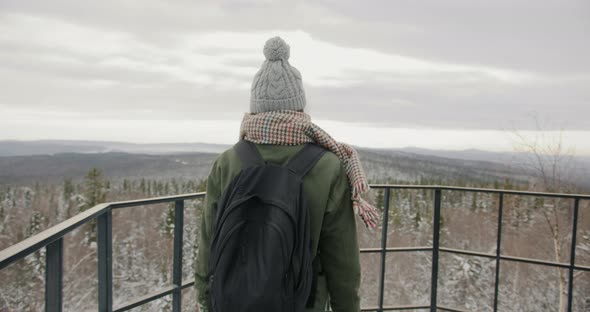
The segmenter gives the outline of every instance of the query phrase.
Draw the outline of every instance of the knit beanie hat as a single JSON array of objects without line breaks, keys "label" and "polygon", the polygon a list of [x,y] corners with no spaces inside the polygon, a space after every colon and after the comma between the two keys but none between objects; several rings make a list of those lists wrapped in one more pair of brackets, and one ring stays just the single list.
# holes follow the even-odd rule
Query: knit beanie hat
[{"label": "knit beanie hat", "polygon": [[306,104],[305,95],[302,82],[302,77],[298,70],[290,65],[288,61],[290,54],[290,47],[284,40],[279,37],[273,37],[266,41],[263,51],[266,58],[260,69],[256,74],[253,80],[251,91],[250,109],[251,113],[257,113],[281,110],[303,110]]}]

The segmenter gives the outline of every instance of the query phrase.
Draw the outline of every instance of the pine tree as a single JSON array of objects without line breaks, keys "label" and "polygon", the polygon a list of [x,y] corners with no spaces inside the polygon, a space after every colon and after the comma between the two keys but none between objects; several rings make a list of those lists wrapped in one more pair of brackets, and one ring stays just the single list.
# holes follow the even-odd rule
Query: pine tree
[{"label": "pine tree", "polygon": [[66,219],[71,217],[71,198],[74,193],[74,186],[71,180],[72,179],[66,179],[64,180],[63,189],[63,194],[62,194],[64,202],[65,208],[65,217]]},{"label": "pine tree", "polygon": [[158,181],[157,184],[157,189],[156,187],[157,193],[158,197],[159,196],[163,195],[164,191],[164,186],[162,182],[160,181]]},{"label": "pine tree", "polygon": [[196,188],[195,182],[193,180],[189,180],[187,184],[187,190],[185,191],[190,192],[194,192],[194,191]]},{"label": "pine tree", "polygon": [[63,185],[63,197],[64,201],[69,201],[74,192],[74,187],[71,179],[65,179]]},{"label": "pine tree", "polygon": [[174,193],[175,194],[179,194],[179,186],[176,180],[173,178],[171,182]]},{"label": "pine tree", "polygon": [[155,196],[160,196],[161,193],[160,188],[160,183],[155,180],[153,180],[152,185],[152,194]]},{"label": "pine tree", "polygon": [[38,211],[34,211],[31,216],[29,220],[29,225],[27,229],[27,237],[29,237],[36,234],[41,230],[42,224],[44,220],[44,216]]},{"label": "pine tree", "polygon": [[506,178],[504,182],[504,189],[509,190],[513,189],[513,185],[512,184],[508,178]]},{"label": "pine tree", "polygon": [[[84,211],[91,208],[98,204],[106,202],[106,194],[104,188],[105,184],[103,176],[101,171],[97,168],[92,168],[87,174],[85,178],[85,192],[84,192],[86,201],[84,205],[82,205],[80,210]],[[90,231],[87,232],[87,242],[92,242],[96,241],[96,221],[94,220],[90,222]]]},{"label": "pine tree", "polygon": [[168,208],[165,215],[165,218],[163,226],[163,230],[165,234],[169,235],[173,235],[175,223],[175,204],[173,203],[168,203]]},{"label": "pine tree", "polygon": [[197,186],[196,191],[198,192],[202,192],[206,191],[207,182],[207,178],[205,178],[201,180]]},{"label": "pine tree", "polygon": [[82,206],[82,212],[98,204],[102,203],[106,201],[106,194],[104,189],[105,183],[102,173],[98,168],[92,168],[87,174],[85,178],[85,191],[86,205]]}]

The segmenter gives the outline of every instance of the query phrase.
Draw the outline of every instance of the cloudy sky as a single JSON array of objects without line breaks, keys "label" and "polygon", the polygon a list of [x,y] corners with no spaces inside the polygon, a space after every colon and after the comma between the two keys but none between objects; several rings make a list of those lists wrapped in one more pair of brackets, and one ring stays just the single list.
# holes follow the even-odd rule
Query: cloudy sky
[{"label": "cloudy sky", "polygon": [[565,140],[581,154],[590,154],[590,0],[523,1],[479,1],[469,0],[419,1],[286,1],[107,0],[95,1],[61,0],[44,1],[0,0],[0,139],[80,139],[143,142],[234,142],[242,115],[249,109],[249,91],[252,78],[264,60],[262,48],[267,38],[278,34],[291,45],[290,63],[302,72],[310,114],[317,123],[331,132],[336,139],[362,146],[387,147],[415,146],[444,149],[480,148],[494,150],[510,150],[512,140],[508,130],[533,131],[535,115],[547,130],[565,129]]}]

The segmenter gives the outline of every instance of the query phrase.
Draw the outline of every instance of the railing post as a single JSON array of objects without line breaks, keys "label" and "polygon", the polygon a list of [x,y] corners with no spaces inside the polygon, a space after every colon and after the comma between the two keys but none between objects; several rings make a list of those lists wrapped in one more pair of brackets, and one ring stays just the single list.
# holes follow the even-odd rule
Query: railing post
[{"label": "railing post", "polygon": [[62,305],[63,291],[63,238],[60,238],[46,246],[46,257],[45,280],[45,312],[61,312],[63,307]]},{"label": "railing post", "polygon": [[433,239],[432,262],[431,285],[431,297],[430,308],[431,312],[437,312],[437,295],[438,277],[439,255],[440,228],[441,200],[441,188],[435,188],[434,205],[433,232]]},{"label": "railing post", "polygon": [[108,209],[105,213],[97,217],[97,224],[98,262],[98,302],[99,312],[112,312],[113,308],[112,293],[112,210]]},{"label": "railing post", "polygon": [[494,296],[494,300],[493,311],[496,312],[498,307],[499,285],[500,264],[501,248],[501,236],[502,232],[503,212],[503,192],[500,192],[499,195],[498,218],[497,233],[497,237],[496,260],[495,277]]},{"label": "railing post", "polygon": [[386,259],[387,238],[388,230],[389,200],[390,202],[390,189],[386,187],[384,197],[384,210],[382,230],[381,247],[381,266],[379,284],[379,301],[378,305],[379,309],[378,311],[381,312],[383,311],[384,299],[384,283],[385,279]]},{"label": "railing post", "polygon": [[574,203],[573,220],[571,241],[570,262],[569,269],[568,292],[568,302],[567,311],[570,312],[572,311],[573,297],[574,273],[575,260],[576,242],[578,217],[579,205],[579,198],[575,198]]},{"label": "railing post", "polygon": [[173,284],[175,288],[172,295],[173,303],[173,312],[181,312],[182,294],[182,267],[183,245],[183,234],[184,212],[184,200],[177,200],[175,202],[175,206],[174,236],[173,265]]}]

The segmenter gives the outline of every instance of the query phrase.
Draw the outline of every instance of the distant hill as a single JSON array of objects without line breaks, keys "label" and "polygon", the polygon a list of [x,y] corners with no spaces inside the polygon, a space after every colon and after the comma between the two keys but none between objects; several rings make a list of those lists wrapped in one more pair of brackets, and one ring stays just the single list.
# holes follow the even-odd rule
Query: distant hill
[{"label": "distant hill", "polygon": [[60,182],[67,178],[78,179],[83,178],[89,169],[95,167],[101,169],[109,179],[126,178],[136,178],[140,177],[151,178],[164,178],[201,179],[209,172],[211,165],[217,154],[209,153],[200,153],[168,155],[130,154],[129,153],[109,152],[107,153],[65,153],[50,155],[11,156],[0,157],[0,184],[28,184],[36,182],[42,183],[55,182]]},{"label": "distant hill", "polygon": [[0,140],[0,156],[18,156],[41,155],[52,155],[62,153],[99,153],[118,152],[142,154],[160,154],[183,153],[219,153],[228,148],[229,145],[198,143],[166,143],[142,144],[121,142],[101,141],[54,140],[19,141],[13,140]]},{"label": "distant hill", "polygon": [[[30,141],[8,140],[0,140],[0,156],[52,155],[62,153],[98,153],[119,152],[137,154],[168,154],[191,153],[220,153],[231,146],[227,144],[191,143],[134,143],[107,141],[63,140],[36,140]],[[371,148],[363,148],[369,150],[375,150],[395,152],[405,152],[413,154],[427,155],[453,159],[498,162],[505,164],[512,164],[521,161],[526,157],[526,153],[510,152],[496,152],[476,149],[454,150],[437,150],[409,146],[402,148],[379,149]],[[590,156],[577,156],[576,159],[590,166]]]},{"label": "distant hill", "polygon": [[438,150],[415,147],[404,147],[397,150],[418,154],[429,155],[441,157],[457,159],[476,160],[509,163],[514,161],[522,157],[521,153],[509,152],[496,152],[476,149],[454,150]]},{"label": "distant hill", "polygon": [[[218,153],[142,154],[113,152],[103,153],[61,153],[50,155],[7,156],[0,157],[0,184],[29,184],[35,182],[61,182],[64,178],[81,179],[91,167],[100,168],[109,179],[145,177],[155,179],[169,178],[200,179],[205,177]],[[468,181],[472,183],[487,183],[500,182],[507,178],[524,181],[526,176],[505,165],[491,162],[454,159],[396,151],[376,150],[360,148],[359,152],[368,177],[373,182],[384,183],[390,181],[413,182],[427,179],[433,181]]]},{"label": "distant hill", "polygon": [[459,159],[415,153],[400,150],[359,148],[359,153],[366,171],[366,175],[370,180],[378,182],[386,182],[392,180],[399,180],[413,182],[423,180],[436,181],[443,184],[461,181],[472,183],[485,184],[496,182],[502,183],[506,178],[513,181],[524,182],[529,179],[529,175],[520,169],[504,164],[490,161]]},{"label": "distant hill", "polygon": [[[400,149],[393,149],[389,151],[403,151],[415,154],[426,155],[450,159],[460,159],[472,161],[479,161],[500,163],[515,168],[521,168],[526,163],[530,164],[531,159],[535,159],[532,154],[523,152],[495,152],[475,149],[459,150],[436,150],[413,147],[408,147]],[[575,156],[570,159],[566,157],[561,157],[563,162],[569,162],[567,165],[563,164],[568,167],[570,172],[574,174],[573,181],[583,189],[590,190],[590,156],[584,155]],[[568,179],[571,177],[563,177]]]},{"label": "distant hill", "polygon": [[[33,181],[60,181],[66,178],[81,178],[92,167],[101,168],[110,178],[138,177],[161,178],[202,178],[207,174],[211,164],[217,154],[230,147],[229,145],[194,143],[139,144],[119,142],[95,141],[70,141],[47,140],[43,141],[0,141],[0,184],[25,183]],[[425,179],[429,180],[456,181],[460,180],[481,183],[501,182],[508,178],[517,181],[528,181],[529,175],[521,170],[519,164],[527,155],[520,153],[502,153],[478,150],[451,151],[435,150],[408,147],[399,149],[386,149],[358,148],[369,179],[375,182],[386,182],[392,180],[413,182]],[[578,172],[590,172],[590,159],[579,157],[576,164]],[[585,177],[579,184],[586,188],[590,188],[590,174],[581,174]]]}]

